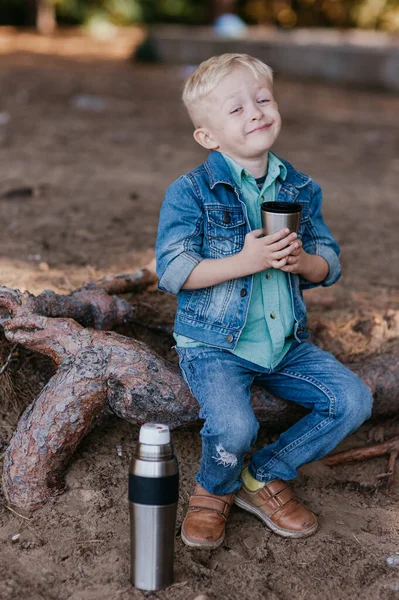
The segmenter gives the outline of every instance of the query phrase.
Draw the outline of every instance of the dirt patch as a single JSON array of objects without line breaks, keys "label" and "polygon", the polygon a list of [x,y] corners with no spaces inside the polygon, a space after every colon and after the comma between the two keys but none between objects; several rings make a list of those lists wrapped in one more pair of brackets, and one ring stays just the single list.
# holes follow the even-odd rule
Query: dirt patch
[{"label": "dirt patch", "polygon": [[[178,99],[186,72],[183,68],[137,66],[105,56],[88,59],[46,55],[39,56],[25,52],[0,56],[1,115],[0,136],[0,210],[2,230],[0,241],[0,283],[37,293],[47,288],[66,294],[86,281],[111,272],[131,271],[152,259],[159,209],[165,188],[176,177],[198,164],[205,156],[191,139],[191,127]],[[234,507],[229,523],[225,545],[214,553],[188,550],[176,536],[176,586],[162,592],[145,594],[129,587],[129,537],[127,491],[128,466],[138,429],[115,418],[93,432],[81,444],[66,475],[66,490],[28,520],[8,510],[0,499],[0,595],[1,599],[108,600],[151,598],[186,600],[206,592],[208,599],[345,600],[359,593],[366,600],[398,598],[399,571],[386,566],[386,558],[399,550],[397,526],[399,482],[388,496],[377,485],[376,476],[387,468],[385,458],[333,468],[315,464],[304,467],[295,485],[299,495],[320,515],[320,533],[302,542],[277,538],[250,515]],[[318,180],[324,189],[326,219],[342,248],[344,276],[334,288],[308,293],[311,324],[321,318],[334,319],[337,308],[348,310],[348,320],[358,311],[398,309],[397,265],[399,261],[397,195],[399,181],[397,99],[386,94],[276,79],[276,91],[285,125],[275,151]],[[20,409],[28,403],[51,376],[53,366],[45,359],[1,341],[1,367],[11,351],[15,354],[2,378],[0,441],[7,444]],[[132,300],[138,303],[138,320],[123,333],[142,339],[167,358],[176,362],[170,332],[175,305],[173,297],[152,290]],[[182,520],[200,458],[199,425],[173,432],[181,474],[178,524]],[[365,444],[374,431],[368,423],[342,443],[341,449]],[[385,429],[387,438],[399,432],[394,420]],[[268,442],[268,434],[261,430],[256,449]],[[117,444],[122,444],[123,457],[117,455]],[[20,532],[16,544],[10,538]]]}]

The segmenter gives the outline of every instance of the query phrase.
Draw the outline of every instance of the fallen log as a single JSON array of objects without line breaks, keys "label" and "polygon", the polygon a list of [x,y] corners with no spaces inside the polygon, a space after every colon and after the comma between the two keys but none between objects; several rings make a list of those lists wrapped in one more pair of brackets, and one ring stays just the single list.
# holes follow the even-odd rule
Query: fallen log
[{"label": "fallen log", "polygon": [[[52,358],[58,369],[36,399],[25,411],[19,422],[5,454],[3,473],[4,492],[8,503],[22,510],[34,510],[62,490],[62,476],[70,459],[83,437],[110,411],[122,418],[138,424],[148,421],[164,422],[172,428],[196,421],[198,417],[198,407],[177,367],[164,359],[143,343],[113,332],[84,327],[71,318],[59,318],[54,315],[67,310],[64,303],[68,297],[68,308],[76,318],[87,320],[87,314],[98,327],[125,319],[130,305],[116,303],[112,319],[107,319],[107,311],[112,299],[107,299],[101,289],[80,290],[67,297],[58,296],[52,292],[45,292],[36,298],[27,293],[0,287],[0,308],[3,312],[1,323],[8,340]],[[374,416],[379,417],[396,414],[398,405],[399,366],[395,347],[389,352],[349,366],[370,386],[375,397]],[[281,431],[296,422],[306,412],[296,405],[275,397],[262,388],[254,387],[252,396],[253,406],[258,418],[272,431]],[[86,308],[86,312],[80,310],[81,300]]]}]

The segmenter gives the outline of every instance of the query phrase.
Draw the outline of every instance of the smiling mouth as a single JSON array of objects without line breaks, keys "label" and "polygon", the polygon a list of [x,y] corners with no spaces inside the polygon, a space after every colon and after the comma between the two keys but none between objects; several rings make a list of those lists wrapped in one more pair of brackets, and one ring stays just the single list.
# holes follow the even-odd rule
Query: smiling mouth
[{"label": "smiling mouth", "polygon": [[258,127],[255,129],[249,132],[249,134],[252,133],[259,131],[263,131],[269,129],[272,125],[272,123],[268,123],[270,124],[261,125],[263,126]]}]

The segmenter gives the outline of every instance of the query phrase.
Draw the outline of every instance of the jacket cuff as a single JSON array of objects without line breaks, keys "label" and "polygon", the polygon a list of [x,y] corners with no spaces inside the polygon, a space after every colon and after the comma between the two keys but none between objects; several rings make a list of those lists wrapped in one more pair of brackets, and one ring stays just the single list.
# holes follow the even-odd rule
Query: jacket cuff
[{"label": "jacket cuff", "polygon": [[202,256],[194,252],[184,252],[180,254],[170,263],[159,281],[158,286],[159,289],[173,294],[177,294],[195,267],[203,260]]},{"label": "jacket cuff", "polygon": [[326,260],[329,266],[329,270],[328,274],[324,280],[321,284],[324,287],[330,286],[336,282],[340,278],[341,274],[341,266],[339,258],[335,251],[330,248],[325,246],[321,246],[318,250],[317,254]]},{"label": "jacket cuff", "polygon": [[315,288],[319,286],[327,287],[333,284],[340,278],[341,274],[341,267],[339,258],[337,254],[331,248],[324,246],[318,247],[317,255],[325,259],[329,267],[329,271],[325,279],[321,282],[317,283],[313,283],[301,277],[300,278],[300,286],[302,290],[307,290]]}]

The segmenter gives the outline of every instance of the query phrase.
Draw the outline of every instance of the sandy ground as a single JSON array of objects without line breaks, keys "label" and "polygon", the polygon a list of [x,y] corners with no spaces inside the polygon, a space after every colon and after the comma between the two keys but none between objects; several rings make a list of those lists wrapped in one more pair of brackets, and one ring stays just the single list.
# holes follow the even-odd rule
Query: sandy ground
[{"label": "sandy ground", "polygon": [[[111,56],[58,56],[10,51],[0,56],[0,284],[38,293],[47,287],[63,294],[105,273],[132,271],[152,258],[159,210],[165,188],[171,181],[203,160],[204,154],[191,138],[191,127],[178,99],[187,70],[181,68],[135,65]],[[176,585],[162,592],[145,594],[129,586],[129,535],[127,489],[128,464],[139,429],[115,418],[90,434],[81,444],[66,475],[66,491],[27,519],[9,511],[0,496],[0,599],[119,600],[148,598],[192,600],[202,592],[210,600],[344,600],[358,595],[367,600],[399,598],[399,570],[388,567],[385,559],[399,550],[398,511],[399,481],[388,496],[378,485],[377,475],[386,469],[386,457],[330,469],[317,463],[303,468],[294,488],[320,518],[320,533],[305,541],[289,541],[275,536],[250,515],[233,507],[224,546],[214,553],[188,550],[176,534]],[[356,311],[359,306],[385,309],[398,307],[397,265],[399,261],[397,238],[398,214],[396,206],[399,178],[397,98],[376,92],[289,81],[277,76],[276,89],[284,126],[275,151],[321,182],[325,197],[324,216],[341,246],[344,275],[333,291],[327,290],[308,295],[311,319],[334,309],[334,297],[345,309]],[[20,403],[1,406],[0,441],[6,446],[22,403],[28,403],[52,375],[51,364],[23,350],[7,370],[8,379],[18,391]],[[180,463],[181,481],[178,526],[182,520],[200,458],[199,425],[174,432],[175,449]],[[149,322],[172,323],[175,299],[153,289],[136,299]],[[155,335],[137,323],[131,334],[144,340],[172,361],[176,361],[169,335]],[[376,435],[375,424],[367,424],[341,444],[340,449],[363,445]],[[31,376],[27,390],[16,368],[22,359]],[[387,438],[398,433],[398,423],[393,421],[384,428]],[[260,447],[270,440],[264,428],[255,447]],[[17,533],[22,534],[15,544],[10,539]],[[124,455],[118,456],[116,446],[120,444]],[[3,356],[9,349],[3,341]]]}]

